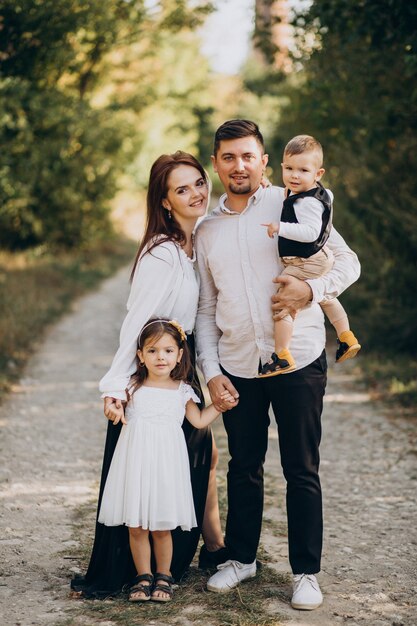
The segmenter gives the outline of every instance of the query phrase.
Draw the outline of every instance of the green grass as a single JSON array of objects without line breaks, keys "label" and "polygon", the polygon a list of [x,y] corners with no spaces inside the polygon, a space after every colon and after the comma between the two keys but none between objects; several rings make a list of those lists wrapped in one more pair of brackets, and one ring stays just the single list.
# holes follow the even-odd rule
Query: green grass
[{"label": "green grass", "polygon": [[242,584],[236,589],[227,594],[214,594],[206,591],[205,586],[209,574],[192,567],[186,581],[176,588],[172,602],[164,604],[151,602],[145,603],[129,603],[124,597],[111,600],[76,600],[72,612],[72,624],[95,624],[104,619],[119,626],[127,626],[133,624],[165,624],[169,625],[190,623],[194,626],[283,626],[283,616],[268,614],[268,603],[275,599],[288,600],[285,589],[288,585],[287,577],[277,574],[269,567],[263,566],[254,580]]},{"label": "green grass", "polygon": [[[417,419],[417,358],[402,354],[389,351],[381,353],[367,349],[366,337],[361,337],[362,348],[357,358],[348,363],[355,369],[349,371],[354,373],[358,384],[368,391],[373,399],[381,401],[391,407],[395,406],[396,414]],[[333,329],[328,329],[326,348],[329,364],[334,357],[336,346]]]},{"label": "green grass", "polygon": [[394,404],[398,407],[402,407],[401,413],[413,417],[417,417],[417,360],[403,355],[394,355],[389,358],[371,353],[363,356],[360,361],[360,365],[363,381],[365,385],[370,391],[372,396],[385,402],[391,405]]},{"label": "green grass", "polygon": [[119,267],[133,260],[136,245],[130,240],[120,237],[91,247],[86,250],[53,254],[41,248],[21,253],[0,252],[0,402],[13,383],[17,380],[28,358],[42,339],[47,326],[68,310],[75,298],[96,287],[101,280],[111,275]]},{"label": "green grass", "polygon": [[107,600],[76,600],[71,611],[72,619],[65,623],[76,625],[100,623],[104,619],[119,626],[127,626],[133,624],[162,624],[166,625],[189,624],[196,626],[282,626],[285,620],[274,608],[269,612],[269,606],[272,600],[288,601],[289,578],[285,575],[279,574],[265,564],[267,557],[261,549],[258,556],[264,561],[255,579],[243,584],[228,594],[214,594],[206,591],[205,587],[209,574],[192,566],[186,580],[176,588],[172,602],[167,604],[157,603],[129,603],[125,596]]}]

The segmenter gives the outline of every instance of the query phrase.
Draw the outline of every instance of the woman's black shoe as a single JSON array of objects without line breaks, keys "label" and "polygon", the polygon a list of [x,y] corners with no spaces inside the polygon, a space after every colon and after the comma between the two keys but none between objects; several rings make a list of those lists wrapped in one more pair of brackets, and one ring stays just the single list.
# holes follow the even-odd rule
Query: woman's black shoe
[{"label": "woman's black shoe", "polygon": [[216,567],[220,564],[225,562],[228,558],[228,552],[226,547],[219,549],[215,551],[209,551],[204,544],[203,544],[200,550],[198,564],[199,569],[212,569]]}]

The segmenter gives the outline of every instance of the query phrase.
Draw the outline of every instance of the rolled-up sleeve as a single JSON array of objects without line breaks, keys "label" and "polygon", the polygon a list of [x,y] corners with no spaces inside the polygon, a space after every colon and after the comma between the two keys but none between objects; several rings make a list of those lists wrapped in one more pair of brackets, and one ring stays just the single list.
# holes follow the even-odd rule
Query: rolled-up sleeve
[{"label": "rolled-up sleeve", "polygon": [[128,311],[121,328],[119,347],[113,359],[110,369],[100,381],[99,388],[102,393],[102,397],[106,396],[126,400],[126,390],[131,376],[136,370],[137,339],[140,331],[149,319],[153,317],[163,301],[168,301],[174,282],[179,263],[178,254],[173,246],[169,244],[161,244],[148,253],[144,254],[138,263],[132,283],[127,305]]}]

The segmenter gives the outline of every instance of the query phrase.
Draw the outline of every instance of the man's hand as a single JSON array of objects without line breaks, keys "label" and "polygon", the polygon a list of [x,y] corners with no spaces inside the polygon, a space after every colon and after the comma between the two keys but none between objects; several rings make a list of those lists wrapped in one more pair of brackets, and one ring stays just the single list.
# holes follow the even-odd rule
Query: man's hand
[{"label": "man's hand", "polygon": [[[237,391],[234,387],[229,378],[223,375],[217,375],[208,382],[208,387],[212,401],[216,409],[220,412],[224,412],[233,408],[238,404],[239,395]],[[227,393],[231,395],[231,400],[228,399],[229,397]]]},{"label": "man's hand", "polygon": [[124,409],[123,405],[122,400],[109,397],[104,397],[104,413],[107,418],[115,425],[119,423],[120,420],[122,424],[128,424],[124,414]]},{"label": "man's hand", "polygon": [[304,281],[289,275],[275,277],[274,282],[279,285],[278,292],[272,298],[273,303],[272,307],[274,320],[280,319],[288,313],[294,318],[297,311],[307,305],[312,299],[312,292],[308,283]]}]

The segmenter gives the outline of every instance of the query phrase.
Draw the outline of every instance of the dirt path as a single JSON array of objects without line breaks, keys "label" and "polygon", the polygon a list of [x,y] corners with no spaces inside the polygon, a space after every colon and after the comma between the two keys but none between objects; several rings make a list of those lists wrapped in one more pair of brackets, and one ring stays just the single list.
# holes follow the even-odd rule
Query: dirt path
[{"label": "dirt path", "polygon": [[[75,602],[68,597],[68,583],[73,563],[62,551],[73,546],[71,521],[75,507],[95,497],[106,426],[97,392],[97,381],[108,365],[115,348],[127,293],[127,269],[104,283],[99,292],[81,299],[72,312],[51,330],[36,355],[32,358],[20,383],[0,410],[0,447],[2,462],[0,473],[0,624],[14,626],[71,624],[71,613]],[[325,595],[325,604],[317,612],[305,613],[292,611],[284,601],[271,600],[269,611],[286,615],[291,626],[350,624],[380,626],[416,626],[417,608],[415,592],[417,545],[415,516],[417,477],[415,426],[401,419],[392,419],[361,390],[347,367],[331,372],[323,423],[322,470],[326,527],[323,571],[320,578]],[[284,487],[280,471],[275,430],[271,428],[267,472],[266,520],[262,540],[278,571],[288,572],[286,540],[284,536],[285,520],[282,511]],[[220,449],[226,446],[220,423],[215,429]],[[96,624],[110,624],[99,620]]]}]

